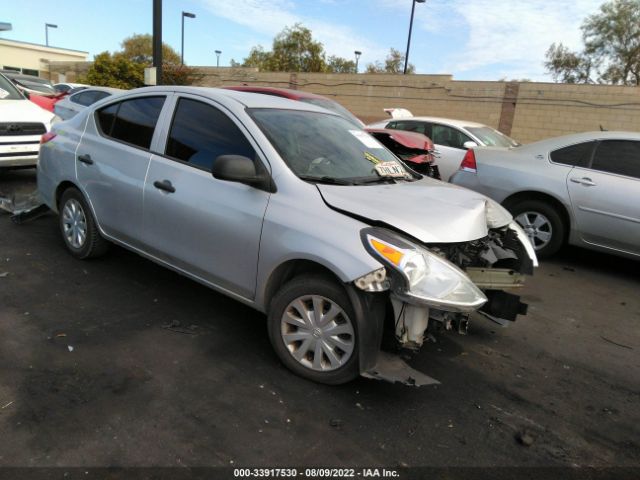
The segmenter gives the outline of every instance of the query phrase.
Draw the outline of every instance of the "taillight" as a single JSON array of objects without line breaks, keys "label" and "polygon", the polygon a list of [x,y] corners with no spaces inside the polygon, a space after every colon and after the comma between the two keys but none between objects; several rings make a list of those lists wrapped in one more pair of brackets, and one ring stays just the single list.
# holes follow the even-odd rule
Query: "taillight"
[{"label": "taillight", "polygon": [[56,137],[56,134],[52,132],[47,132],[41,136],[40,143],[40,144],[44,144],[50,141]]},{"label": "taillight", "polygon": [[459,170],[468,172],[477,173],[477,166],[475,156],[473,149],[468,149],[460,165]]}]

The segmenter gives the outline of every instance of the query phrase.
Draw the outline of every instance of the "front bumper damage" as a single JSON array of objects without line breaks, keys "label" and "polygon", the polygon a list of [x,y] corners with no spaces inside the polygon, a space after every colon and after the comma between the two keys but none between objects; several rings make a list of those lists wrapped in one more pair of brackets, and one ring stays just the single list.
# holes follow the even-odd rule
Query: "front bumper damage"
[{"label": "front bumper damage", "polygon": [[[524,286],[526,276],[531,275],[538,264],[534,251],[524,233],[514,221],[507,226],[490,230],[488,236],[474,241],[451,244],[434,244],[425,246],[462,269],[486,297],[486,302],[477,308],[455,308],[443,309],[441,305],[435,305],[415,297],[409,292],[389,289],[390,313],[386,322],[385,334],[388,346],[390,338],[397,349],[416,351],[421,348],[426,339],[434,340],[443,331],[454,331],[460,334],[467,334],[470,316],[474,311],[503,327],[516,320],[517,316],[527,314],[527,306],[514,291]],[[362,376],[417,386],[435,384],[440,382],[408,366],[398,355],[394,355],[381,350],[374,368],[362,372]]]}]

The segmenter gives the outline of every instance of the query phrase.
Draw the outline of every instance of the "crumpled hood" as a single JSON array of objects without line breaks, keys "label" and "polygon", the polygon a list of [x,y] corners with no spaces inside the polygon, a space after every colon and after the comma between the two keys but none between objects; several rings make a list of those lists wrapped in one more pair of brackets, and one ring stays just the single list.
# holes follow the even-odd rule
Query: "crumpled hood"
[{"label": "crumpled hood", "polygon": [[496,202],[474,191],[425,177],[420,181],[366,186],[343,186],[319,184],[317,186],[326,203],[333,208],[374,221],[385,223],[425,243],[451,243],[469,241],[484,237],[488,234],[488,221],[493,229],[507,225],[512,219],[510,214]]},{"label": "crumpled hood", "polygon": [[47,126],[49,126],[54,116],[51,112],[45,110],[29,100],[23,99],[0,99],[0,122],[30,122],[43,123]]}]

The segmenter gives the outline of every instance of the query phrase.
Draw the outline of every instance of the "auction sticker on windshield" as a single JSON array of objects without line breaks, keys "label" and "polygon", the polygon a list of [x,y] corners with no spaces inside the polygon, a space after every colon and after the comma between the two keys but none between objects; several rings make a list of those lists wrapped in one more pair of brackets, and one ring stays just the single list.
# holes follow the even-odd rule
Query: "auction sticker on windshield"
[{"label": "auction sticker on windshield", "polygon": [[381,144],[366,132],[359,130],[349,130],[349,132],[368,148],[377,149],[381,149],[383,148]]},{"label": "auction sticker on windshield", "polygon": [[401,177],[406,177],[406,172],[397,162],[391,161],[389,162],[384,162],[376,164],[374,168],[380,176]]}]

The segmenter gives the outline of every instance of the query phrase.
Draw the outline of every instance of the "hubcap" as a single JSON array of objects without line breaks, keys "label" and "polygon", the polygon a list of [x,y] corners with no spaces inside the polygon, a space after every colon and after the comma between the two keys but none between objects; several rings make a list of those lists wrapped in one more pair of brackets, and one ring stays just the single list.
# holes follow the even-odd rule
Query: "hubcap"
[{"label": "hubcap", "polygon": [[351,321],[342,308],[332,301],[324,297],[315,295],[299,297],[291,302],[286,308],[281,320],[281,338],[294,359],[309,369],[325,372],[335,370],[346,364],[353,354],[355,335]]},{"label": "hubcap", "polygon": [[76,249],[80,249],[85,243],[87,235],[87,229],[86,218],[81,204],[76,199],[70,199],[65,204],[62,213],[62,219],[64,236],[68,244]]},{"label": "hubcap", "polygon": [[524,212],[517,216],[516,220],[522,227],[525,232],[528,236],[536,251],[545,247],[551,241],[553,230],[551,224],[547,217],[538,212]]}]

